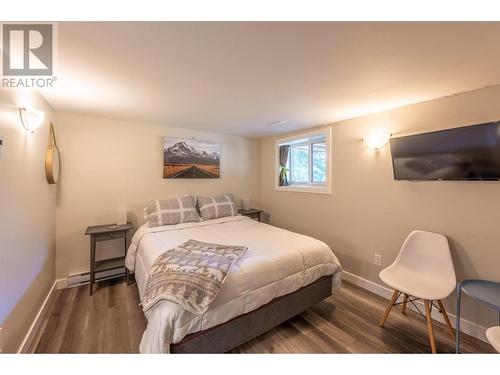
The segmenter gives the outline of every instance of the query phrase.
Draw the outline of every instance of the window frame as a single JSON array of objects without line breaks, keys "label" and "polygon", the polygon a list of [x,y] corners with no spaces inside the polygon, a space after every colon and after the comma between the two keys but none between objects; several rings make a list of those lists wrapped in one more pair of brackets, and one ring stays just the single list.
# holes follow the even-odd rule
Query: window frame
[{"label": "window frame", "polygon": [[[332,174],[332,128],[330,127],[314,131],[302,133],[287,137],[275,140],[275,190],[280,191],[331,194],[332,190],[331,176]],[[279,186],[279,172],[280,168],[279,161],[279,150],[282,145],[298,146],[303,145],[309,145],[309,182],[306,183],[302,182],[291,183],[287,186]],[[314,142],[324,136],[325,150],[326,155],[325,159],[326,163],[325,178],[325,182],[313,182],[313,171],[312,164],[313,162],[312,151],[314,143],[321,143],[324,141]],[[288,166],[290,170],[290,179],[292,173],[291,168],[292,162],[291,160],[292,156],[290,151]]]}]

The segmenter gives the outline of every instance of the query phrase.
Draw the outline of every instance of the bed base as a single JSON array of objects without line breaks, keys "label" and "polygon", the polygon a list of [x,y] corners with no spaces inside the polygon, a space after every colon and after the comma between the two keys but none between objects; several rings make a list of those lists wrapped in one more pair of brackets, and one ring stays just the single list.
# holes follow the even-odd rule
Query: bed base
[{"label": "bed base", "polygon": [[323,277],[308,285],[290,294],[276,298],[267,304],[251,312],[236,317],[224,323],[208,329],[187,335],[183,340],[170,346],[170,353],[225,353],[251,340],[304,311],[332,294],[332,274]]}]

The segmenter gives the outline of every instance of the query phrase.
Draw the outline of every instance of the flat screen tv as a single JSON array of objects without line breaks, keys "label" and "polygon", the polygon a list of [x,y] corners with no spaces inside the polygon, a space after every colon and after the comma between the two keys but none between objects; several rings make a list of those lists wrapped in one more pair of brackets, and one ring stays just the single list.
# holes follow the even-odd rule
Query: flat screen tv
[{"label": "flat screen tv", "polygon": [[500,180],[500,121],[420,134],[391,138],[390,143],[395,180],[429,181],[434,180],[464,180],[468,181],[487,180]]}]

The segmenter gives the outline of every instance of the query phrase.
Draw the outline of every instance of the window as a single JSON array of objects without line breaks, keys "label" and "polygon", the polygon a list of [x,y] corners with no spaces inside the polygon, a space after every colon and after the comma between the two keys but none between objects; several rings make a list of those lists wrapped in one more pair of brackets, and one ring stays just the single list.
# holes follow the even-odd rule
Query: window
[{"label": "window", "polygon": [[312,182],[325,183],[326,179],[326,146],[324,141],[322,142],[314,143],[311,145],[312,159],[312,171],[311,176],[312,178]]},{"label": "window", "polygon": [[290,150],[290,154],[288,162],[289,178],[289,184],[311,184],[313,183],[324,184],[326,180],[326,149],[324,140],[317,140],[315,141],[311,141],[304,144],[291,145]]},{"label": "window", "polygon": [[330,174],[330,158],[331,128],[326,129],[309,133],[298,136],[281,139],[276,142],[277,176],[276,181],[276,190],[285,191],[293,191],[331,193]]}]

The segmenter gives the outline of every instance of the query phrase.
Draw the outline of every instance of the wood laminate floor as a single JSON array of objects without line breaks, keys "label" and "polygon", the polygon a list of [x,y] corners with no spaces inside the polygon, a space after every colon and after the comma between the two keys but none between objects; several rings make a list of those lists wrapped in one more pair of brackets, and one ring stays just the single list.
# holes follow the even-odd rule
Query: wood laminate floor
[{"label": "wood laminate floor", "polygon": [[[270,331],[232,351],[232,353],[430,353],[425,320],[416,313],[408,310],[406,315],[402,314],[399,308],[394,308],[384,328],[378,327],[378,322],[387,304],[386,300],[349,283],[343,282],[341,290],[334,295]],[[146,321],[140,305],[136,283],[129,286],[122,280],[116,279],[99,283],[93,296],[89,295],[88,285],[58,291],[34,341],[32,351],[39,353],[137,353],[142,334],[146,326]],[[445,326],[436,322],[434,326],[438,353],[454,353],[454,344]],[[467,335],[463,335],[462,344],[462,351],[466,353],[488,353],[494,351],[490,345]]]}]

